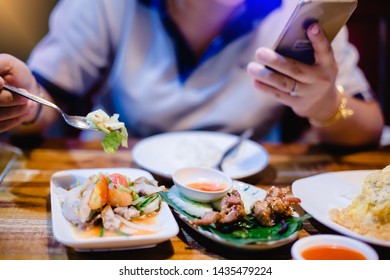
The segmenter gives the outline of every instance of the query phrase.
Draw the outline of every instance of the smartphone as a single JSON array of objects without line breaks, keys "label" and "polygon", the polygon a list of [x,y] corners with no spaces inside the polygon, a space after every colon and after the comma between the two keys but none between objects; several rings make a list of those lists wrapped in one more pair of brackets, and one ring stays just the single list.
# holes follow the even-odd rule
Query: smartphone
[{"label": "smartphone", "polygon": [[287,23],[276,42],[274,49],[276,52],[282,55],[302,62],[308,64],[314,64],[314,53],[312,45],[307,36],[306,31],[309,26],[314,23],[318,23],[321,27],[327,38],[331,42],[352,14],[357,5],[357,0],[300,0]]}]

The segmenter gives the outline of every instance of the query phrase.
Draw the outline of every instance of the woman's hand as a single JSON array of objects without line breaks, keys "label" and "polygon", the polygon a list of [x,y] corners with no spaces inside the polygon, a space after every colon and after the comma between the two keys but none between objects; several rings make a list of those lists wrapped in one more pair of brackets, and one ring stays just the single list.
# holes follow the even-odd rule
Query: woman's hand
[{"label": "woman's hand", "polygon": [[319,121],[329,120],[337,111],[341,98],[337,91],[335,81],[338,71],[338,67],[334,57],[332,47],[324,34],[318,24],[312,24],[307,31],[308,36],[312,43],[314,49],[315,63],[312,65],[308,65],[295,60],[284,57],[269,49],[265,48],[259,48],[256,52],[256,62],[251,62],[248,66],[248,73],[254,77],[254,86],[266,94],[272,95],[280,102],[291,107],[297,115]]},{"label": "woman's hand", "polygon": [[34,102],[15,94],[12,94],[8,91],[3,89],[3,84],[9,84],[13,86],[23,88],[34,94],[39,94],[39,87],[35,79],[26,64],[11,55],[4,54],[0,54],[0,132],[2,132],[16,127],[24,122],[28,122],[35,118],[38,110],[38,104]]},{"label": "woman's hand", "polygon": [[[327,123],[335,117],[341,105],[342,96],[338,92],[335,82],[338,71],[338,66],[335,60],[331,45],[317,23],[307,29],[307,34],[313,46],[315,62],[311,66],[282,56],[267,48],[259,48],[256,53],[256,62],[251,62],[248,66],[248,71],[254,78],[254,84],[261,92],[272,96],[285,105],[290,106],[297,115],[310,119],[312,123],[322,124]],[[366,102],[346,96],[350,112],[354,112],[352,117],[340,119],[328,126],[312,126],[313,131],[321,142],[330,144],[354,146],[372,144],[378,144],[384,123],[379,104],[374,100],[370,102]]]}]

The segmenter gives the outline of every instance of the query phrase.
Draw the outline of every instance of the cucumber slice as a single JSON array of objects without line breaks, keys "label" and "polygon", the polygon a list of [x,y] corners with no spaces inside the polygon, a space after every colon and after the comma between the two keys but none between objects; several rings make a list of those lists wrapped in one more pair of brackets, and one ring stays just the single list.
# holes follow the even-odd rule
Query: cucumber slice
[{"label": "cucumber slice", "polygon": [[168,192],[168,198],[172,200],[176,205],[178,207],[182,210],[193,216],[201,218],[205,213],[209,211],[213,211],[213,209],[210,204],[193,201],[183,196],[180,192],[177,187],[173,186]]}]

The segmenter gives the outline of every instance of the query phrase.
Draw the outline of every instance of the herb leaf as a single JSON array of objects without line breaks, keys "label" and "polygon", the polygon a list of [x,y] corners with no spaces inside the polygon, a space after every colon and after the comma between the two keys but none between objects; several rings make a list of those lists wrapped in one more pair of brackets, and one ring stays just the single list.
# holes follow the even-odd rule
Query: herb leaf
[{"label": "herb leaf", "polygon": [[265,242],[281,240],[290,236],[294,233],[298,231],[302,228],[302,222],[306,219],[312,217],[308,214],[303,215],[305,216],[299,217],[291,217],[284,222],[288,224],[288,229],[281,234],[278,234],[282,227],[282,223],[270,227],[266,227],[254,224],[250,229],[246,228],[238,228],[230,232],[224,232],[219,229],[212,226],[202,226],[201,228],[205,230],[209,231],[222,238],[227,240],[236,245],[243,245],[251,243],[260,242]]}]

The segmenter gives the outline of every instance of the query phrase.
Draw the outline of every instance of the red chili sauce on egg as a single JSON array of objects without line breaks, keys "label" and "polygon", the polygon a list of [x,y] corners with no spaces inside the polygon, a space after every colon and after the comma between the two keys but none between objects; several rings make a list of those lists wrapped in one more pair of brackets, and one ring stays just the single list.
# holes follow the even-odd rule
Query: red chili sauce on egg
[{"label": "red chili sauce on egg", "polygon": [[352,249],[340,246],[335,246],[321,245],[319,246],[315,246],[307,249],[302,252],[302,257],[307,260],[366,260],[365,256],[359,252]]},{"label": "red chili sauce on egg", "polygon": [[186,184],[188,187],[199,190],[209,192],[221,191],[227,188],[227,184],[222,182],[208,181],[198,181],[200,182],[195,182]]}]

